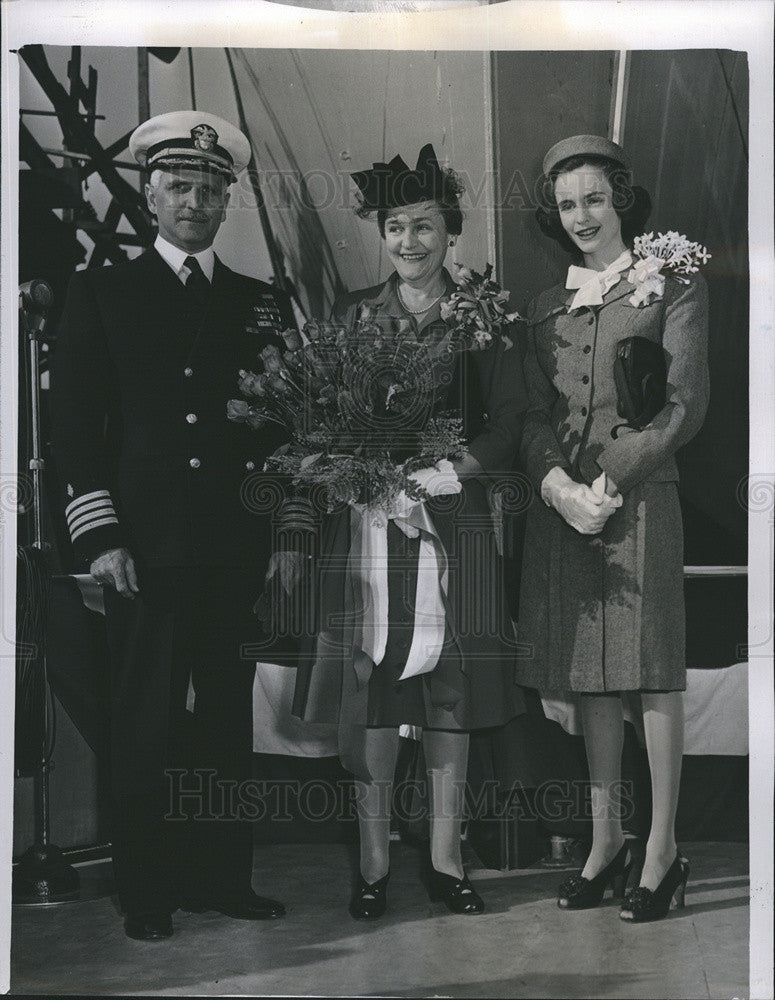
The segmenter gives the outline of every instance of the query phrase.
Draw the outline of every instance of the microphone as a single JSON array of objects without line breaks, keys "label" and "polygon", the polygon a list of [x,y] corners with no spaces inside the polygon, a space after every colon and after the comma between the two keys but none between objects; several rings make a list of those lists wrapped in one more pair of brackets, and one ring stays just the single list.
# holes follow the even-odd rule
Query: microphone
[{"label": "microphone", "polygon": [[44,316],[53,304],[54,297],[52,288],[47,282],[41,279],[34,279],[20,285],[19,291],[21,308],[27,313],[39,317]]}]

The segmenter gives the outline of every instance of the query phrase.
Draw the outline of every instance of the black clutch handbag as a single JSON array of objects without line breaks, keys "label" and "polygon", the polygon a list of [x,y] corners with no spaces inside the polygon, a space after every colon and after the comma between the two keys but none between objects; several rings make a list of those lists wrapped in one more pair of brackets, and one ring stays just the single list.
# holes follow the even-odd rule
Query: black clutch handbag
[{"label": "black clutch handbag", "polygon": [[641,431],[665,405],[666,399],[667,372],[664,351],[660,344],[643,337],[633,336],[619,342],[614,363],[614,376],[618,399],[617,412],[626,422],[611,429],[611,435],[615,438],[620,428],[625,426]]}]

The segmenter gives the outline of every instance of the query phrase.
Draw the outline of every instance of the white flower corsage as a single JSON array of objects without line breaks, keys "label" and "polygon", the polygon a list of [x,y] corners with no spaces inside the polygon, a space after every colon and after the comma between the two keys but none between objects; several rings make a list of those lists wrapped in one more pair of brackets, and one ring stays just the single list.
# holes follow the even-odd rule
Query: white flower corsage
[{"label": "white flower corsage", "polygon": [[633,306],[638,307],[649,304],[652,296],[660,299],[664,293],[665,279],[664,271],[669,271],[680,281],[687,281],[677,276],[697,272],[701,264],[707,263],[711,256],[705,247],[674,231],[670,231],[665,234],[659,233],[655,239],[653,232],[634,239],[633,253],[638,259],[627,275],[628,281],[635,286],[634,294],[630,296],[629,301]]}]

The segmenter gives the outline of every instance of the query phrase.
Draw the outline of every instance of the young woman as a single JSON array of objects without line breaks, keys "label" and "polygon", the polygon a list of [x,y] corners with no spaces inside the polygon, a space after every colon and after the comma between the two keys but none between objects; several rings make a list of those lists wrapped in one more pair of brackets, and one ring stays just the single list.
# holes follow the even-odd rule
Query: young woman
[{"label": "young woman", "polygon": [[[571,265],[567,281],[540,294],[531,307],[525,374],[529,398],[520,456],[540,496],[529,511],[521,587],[520,628],[535,650],[532,659],[519,661],[520,682],[545,692],[578,692],[590,771],[593,817],[593,846],[581,873],[561,884],[558,905],[572,910],[598,905],[608,884],[625,873],[627,853],[621,825],[620,768],[623,739],[622,691],[640,692],[652,787],[653,816],[640,883],[625,899],[620,917],[635,922],[664,917],[673,897],[681,903],[689,866],[677,851],[674,830],[683,747],[682,691],[685,685],[682,525],[674,454],[700,430],[708,402],[706,282],[696,273],[685,279],[666,272],[662,292],[634,302],[632,238],[643,233],[651,202],[645,190],[632,186],[625,150],[603,137],[582,135],[561,140],[545,156],[546,204],[537,213],[542,230],[568,250],[583,267]],[[666,404],[642,430],[622,425],[613,370],[619,342],[636,335],[662,346],[667,367]]]}]

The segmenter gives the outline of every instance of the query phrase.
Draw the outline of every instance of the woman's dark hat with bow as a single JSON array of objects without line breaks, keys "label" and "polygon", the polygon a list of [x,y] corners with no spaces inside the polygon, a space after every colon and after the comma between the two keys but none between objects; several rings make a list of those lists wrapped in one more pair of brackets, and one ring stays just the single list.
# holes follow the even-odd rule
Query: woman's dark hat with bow
[{"label": "woman's dark hat with bow", "polygon": [[361,212],[383,211],[427,201],[440,200],[458,193],[454,189],[450,193],[450,180],[448,174],[439,165],[433,146],[429,143],[421,148],[415,169],[411,170],[399,154],[388,163],[375,162],[371,169],[350,174],[360,192]]}]

